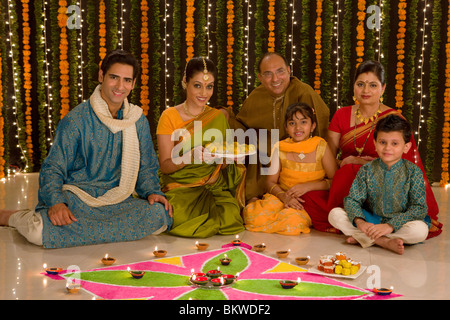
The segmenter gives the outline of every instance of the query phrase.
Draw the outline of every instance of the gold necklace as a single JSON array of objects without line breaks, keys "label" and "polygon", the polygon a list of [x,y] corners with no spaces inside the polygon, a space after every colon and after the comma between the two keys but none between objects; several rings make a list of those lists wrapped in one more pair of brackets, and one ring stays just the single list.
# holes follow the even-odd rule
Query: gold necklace
[{"label": "gold necklace", "polygon": [[[369,118],[364,118],[360,113],[359,110],[359,106],[355,113],[359,120],[358,114],[358,112],[361,117],[363,117],[364,120],[363,120],[365,124],[367,124],[369,120],[373,122],[372,123],[370,131],[366,138],[364,143],[362,147],[358,148],[356,145],[356,138],[357,122],[355,118],[355,122],[354,135],[353,137],[355,150],[358,152],[358,156],[361,156],[369,137],[371,134],[378,119],[379,115],[381,112],[381,105],[379,105],[379,107],[377,111],[373,116]],[[366,119],[367,119],[367,122],[365,121]]]},{"label": "gold necklace", "polygon": [[365,123],[366,125],[369,121],[373,121],[376,118],[378,118],[378,116],[381,112],[381,106],[379,106],[378,110],[370,117],[365,117],[361,114],[360,107],[355,111],[356,118],[360,120],[360,121]]},{"label": "gold necklace", "polygon": [[186,103],[186,102],[187,101],[183,102],[183,107],[186,114],[191,117],[195,119],[199,117],[205,110],[206,109],[206,105],[205,104],[202,110],[199,114],[195,115],[191,114],[188,110]]}]

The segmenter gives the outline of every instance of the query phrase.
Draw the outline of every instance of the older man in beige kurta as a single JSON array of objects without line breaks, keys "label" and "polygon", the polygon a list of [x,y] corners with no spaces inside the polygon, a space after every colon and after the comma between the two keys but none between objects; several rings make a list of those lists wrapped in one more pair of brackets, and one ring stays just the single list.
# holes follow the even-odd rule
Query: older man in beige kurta
[{"label": "older man in beige kurta", "polygon": [[[330,112],[320,95],[315,92],[311,86],[290,75],[290,69],[283,57],[275,53],[266,55],[260,62],[258,77],[262,84],[258,87],[254,89],[244,102],[239,113],[235,116],[229,108],[229,122],[232,129],[264,129],[268,130],[268,143],[270,143],[270,134],[272,129],[278,129],[280,139],[286,135],[284,123],[284,118],[287,107],[293,103],[300,102],[306,103],[315,109],[317,120],[317,125],[314,134],[325,138],[328,128]],[[262,196],[264,192],[264,175],[261,175],[261,163],[256,164],[249,164],[247,168],[246,183],[246,198],[247,202]],[[270,153],[270,147],[266,148]]]}]

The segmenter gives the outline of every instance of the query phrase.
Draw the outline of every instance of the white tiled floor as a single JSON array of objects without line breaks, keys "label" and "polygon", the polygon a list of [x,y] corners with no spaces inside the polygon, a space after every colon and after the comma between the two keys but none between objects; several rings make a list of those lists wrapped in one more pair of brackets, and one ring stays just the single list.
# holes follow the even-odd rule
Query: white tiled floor
[{"label": "white tiled floor", "polygon": [[[240,233],[240,240],[251,245],[264,242],[268,245],[265,254],[276,257],[275,250],[291,249],[291,255],[283,261],[295,264],[294,257],[310,255],[311,260],[307,267],[315,266],[320,255],[344,251],[351,257],[361,261],[364,266],[375,266],[373,270],[379,270],[380,286],[385,287],[393,286],[396,293],[403,295],[400,299],[429,299],[434,300],[450,298],[450,249],[447,216],[450,212],[449,201],[450,190],[435,187],[433,191],[440,206],[439,220],[445,225],[441,235],[417,245],[406,247],[404,255],[401,256],[378,247],[363,249],[359,246],[345,244],[345,236],[324,233],[313,230],[310,234],[291,236],[246,232]],[[154,247],[163,248],[168,251],[168,256],[180,255],[195,252],[195,239],[180,238],[167,235],[149,236],[138,241],[115,244],[107,244],[61,249],[46,249],[30,244],[12,228],[0,227],[0,300],[10,300],[14,299],[25,300],[33,299],[58,300],[82,300],[93,299],[89,293],[82,291],[75,295],[68,294],[60,281],[53,281],[41,275],[43,264],[66,268],[70,265],[77,265],[83,270],[102,266],[100,260],[106,253],[116,258],[118,263],[122,264],[151,259]],[[0,182],[0,208],[14,209],[33,208],[37,204],[38,173],[18,175]],[[372,279],[377,278],[373,271],[370,273],[366,272],[355,280],[341,280],[361,288],[373,286]],[[235,236],[215,236],[206,240],[210,245],[210,249],[219,249],[222,245],[231,241]]]}]

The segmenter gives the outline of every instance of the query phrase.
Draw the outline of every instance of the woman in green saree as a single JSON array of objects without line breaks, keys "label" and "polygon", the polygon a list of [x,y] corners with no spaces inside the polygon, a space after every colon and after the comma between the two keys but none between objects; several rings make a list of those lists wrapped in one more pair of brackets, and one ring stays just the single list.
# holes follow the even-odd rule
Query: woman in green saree
[{"label": "woman in green saree", "polygon": [[227,163],[221,158],[214,157],[203,147],[213,141],[226,141],[226,130],[230,128],[222,112],[206,105],[213,93],[215,76],[215,66],[208,58],[197,57],[192,59],[187,63],[182,83],[186,93],[186,99],[182,104],[166,109],[161,115],[157,129],[157,135],[160,169],[160,181],[162,190],[173,207],[173,224],[169,233],[176,236],[205,238],[217,234],[235,234],[244,230],[243,221],[240,214],[241,209],[244,205],[244,182],[245,168],[244,164]]}]

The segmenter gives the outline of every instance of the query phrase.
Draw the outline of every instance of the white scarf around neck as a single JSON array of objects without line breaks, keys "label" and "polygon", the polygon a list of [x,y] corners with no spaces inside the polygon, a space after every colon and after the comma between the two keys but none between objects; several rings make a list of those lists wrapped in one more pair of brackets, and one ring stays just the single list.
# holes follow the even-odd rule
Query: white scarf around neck
[{"label": "white scarf around neck", "polygon": [[95,198],[76,186],[67,184],[63,185],[63,190],[68,190],[76,194],[83,202],[92,207],[97,207],[116,204],[122,202],[132,194],[135,189],[140,163],[140,157],[139,142],[135,124],[142,114],[142,109],[128,102],[127,98],[124,101],[123,120],[119,120],[112,117],[107,104],[101,96],[101,86],[99,84],[90,98],[90,103],[95,113],[101,122],[113,133],[123,131],[122,138],[122,154],[121,175],[119,185],[109,190],[102,196]]}]

